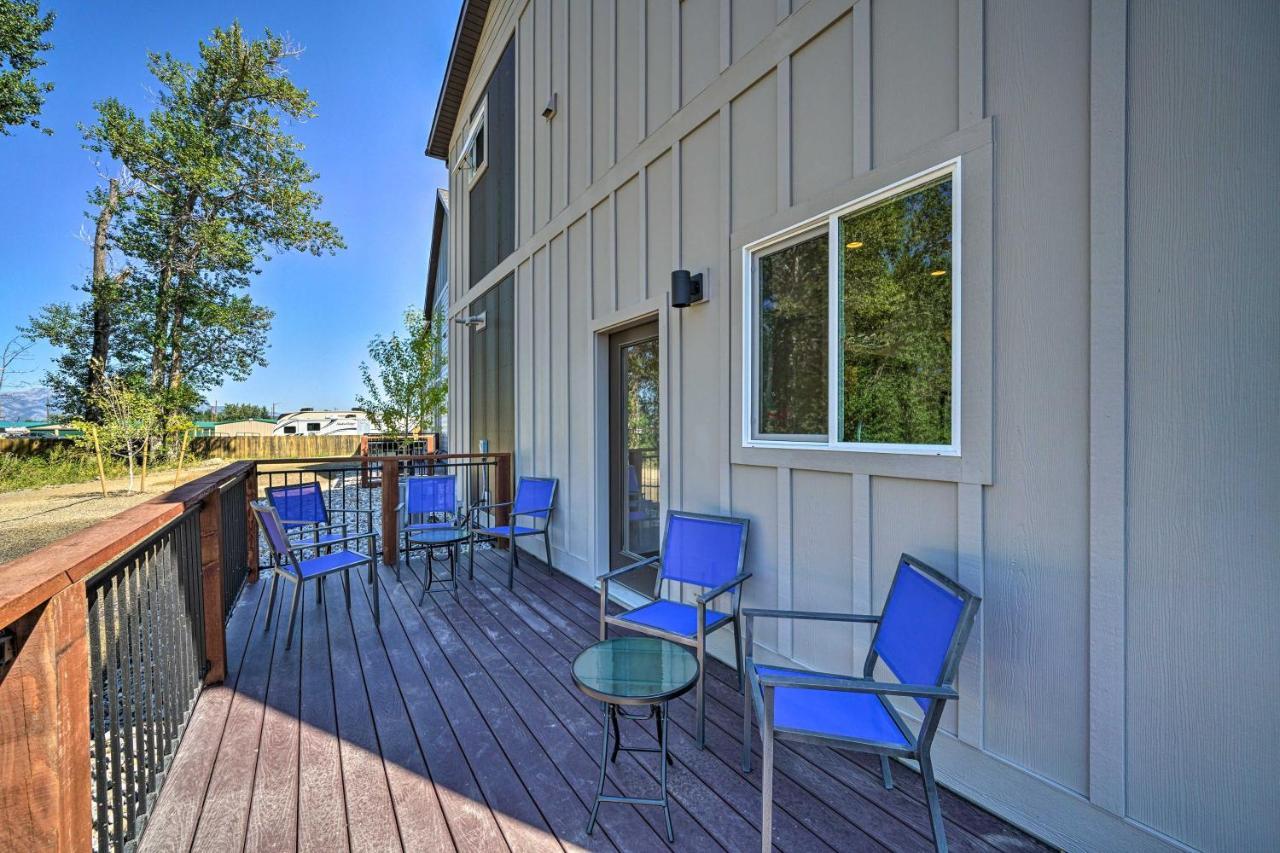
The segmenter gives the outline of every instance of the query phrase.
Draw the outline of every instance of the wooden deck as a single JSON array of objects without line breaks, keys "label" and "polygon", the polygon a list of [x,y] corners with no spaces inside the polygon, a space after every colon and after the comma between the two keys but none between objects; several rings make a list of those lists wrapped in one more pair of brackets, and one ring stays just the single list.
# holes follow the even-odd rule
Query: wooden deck
[{"label": "wooden deck", "polygon": [[[285,618],[264,633],[267,583],[248,586],[239,597],[228,628],[228,670],[225,684],[203,692],[141,842],[141,850],[501,850],[612,849],[648,851],[666,846],[660,809],[605,804],[593,837],[584,832],[597,778],[601,714],[573,685],[569,667],[577,652],[596,638],[596,593],[558,573],[549,578],[540,564],[525,559],[513,593],[506,590],[502,556],[487,552],[477,554],[476,579],[460,582],[458,596],[436,592],[419,608],[420,582],[405,572],[403,585],[383,566],[381,631],[375,626],[365,584],[355,581],[349,615],[336,577],[328,579],[326,609],[308,595],[291,652],[284,649]],[[931,850],[919,778],[903,766],[895,766],[895,791],[882,790],[873,761],[820,748],[778,744],[774,841],[783,850]],[[672,708],[671,739],[675,763],[670,776],[677,850],[750,850],[759,848],[760,760],[749,777],[739,772],[740,704],[731,669],[713,661],[708,672],[707,750],[695,749],[692,693]],[[968,802],[943,792],[949,844],[955,851],[1044,849],[1041,844]],[[609,774],[628,793],[651,796],[658,785],[654,756],[623,754]],[[652,729],[630,724],[622,735],[654,742]]]}]

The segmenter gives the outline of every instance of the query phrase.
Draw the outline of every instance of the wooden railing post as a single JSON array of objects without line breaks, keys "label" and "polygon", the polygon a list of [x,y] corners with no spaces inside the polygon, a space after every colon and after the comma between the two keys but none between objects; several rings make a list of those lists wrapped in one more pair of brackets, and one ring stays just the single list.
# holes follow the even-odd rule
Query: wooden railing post
[{"label": "wooden railing post", "polygon": [[0,850],[48,850],[80,853],[91,848],[92,824],[90,775],[89,674],[87,635],[87,599],[84,584],[72,584],[10,626],[17,655],[6,671],[0,669]]},{"label": "wooden railing post", "polygon": [[398,515],[395,510],[399,502],[398,471],[398,462],[394,457],[381,461],[381,504],[382,562],[388,566],[394,566],[398,555]]},{"label": "wooden railing post", "polygon": [[[495,492],[493,500],[495,504],[501,504],[511,501],[513,492],[512,475],[512,455],[508,453],[497,453],[496,458],[496,467],[494,488]],[[507,507],[500,507],[496,510],[494,524],[498,526],[507,525],[509,518],[509,512]],[[499,540],[500,544],[507,540]]]},{"label": "wooden railing post", "polygon": [[204,621],[206,656],[208,667],[205,677],[205,684],[222,683],[226,673],[225,616],[223,609],[224,595],[221,550],[221,490],[215,487],[203,500],[199,512],[201,571],[204,606]]},{"label": "wooden railing post", "polygon": [[247,553],[246,557],[248,566],[247,582],[252,583],[257,583],[259,576],[259,534],[256,516],[253,511],[251,505],[258,497],[257,462],[255,461],[251,466],[245,480],[245,500]]}]

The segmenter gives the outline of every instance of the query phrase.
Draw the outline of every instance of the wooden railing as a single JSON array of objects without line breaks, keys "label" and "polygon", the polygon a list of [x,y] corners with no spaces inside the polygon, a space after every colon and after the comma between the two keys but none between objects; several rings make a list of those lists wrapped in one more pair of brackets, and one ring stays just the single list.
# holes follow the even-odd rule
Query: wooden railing
[{"label": "wooden railing", "polygon": [[[259,461],[236,462],[0,567],[0,851],[103,851],[123,848],[140,837],[202,686],[222,681],[226,672],[225,620],[242,585],[258,581],[259,534],[248,504],[260,495]],[[510,500],[513,491],[511,454],[437,454],[370,459],[381,471],[375,490],[382,508],[398,505],[400,472],[453,460],[483,460],[495,503]],[[397,513],[380,512],[379,527],[383,543],[398,542]],[[383,562],[393,565],[398,553],[394,544],[382,549]],[[333,463],[333,458],[294,460],[290,463]]]}]

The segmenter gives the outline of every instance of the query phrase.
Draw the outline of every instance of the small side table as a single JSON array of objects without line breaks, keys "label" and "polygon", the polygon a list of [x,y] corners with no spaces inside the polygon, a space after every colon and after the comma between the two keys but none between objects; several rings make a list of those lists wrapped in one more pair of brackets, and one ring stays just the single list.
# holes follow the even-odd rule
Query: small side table
[{"label": "small side table", "polygon": [[[698,665],[693,655],[681,646],[661,638],[628,636],[609,639],[590,646],[576,657],[572,669],[575,684],[588,696],[605,704],[599,784],[587,829],[588,836],[593,832],[601,802],[610,802],[660,806],[664,809],[668,842],[674,841],[667,788],[667,767],[669,763],[667,728],[667,703],[690,690],[697,681]],[[619,751],[660,753],[660,798],[642,798],[604,794],[607,763],[616,762]],[[621,745],[619,716],[632,720],[656,719],[658,747],[630,747]],[[647,714],[631,713],[624,709],[631,706],[648,707]],[[610,739],[614,747],[610,756]]]},{"label": "small side table", "polygon": [[423,603],[427,594],[430,590],[435,576],[434,566],[435,552],[438,548],[446,549],[448,553],[449,575],[439,578],[442,584],[450,584],[444,590],[452,590],[456,595],[457,587],[456,567],[457,563],[457,550],[460,543],[467,541],[469,534],[467,528],[448,526],[410,532],[407,536],[408,549],[415,545],[424,546],[427,553],[425,564],[425,575],[419,604]]}]

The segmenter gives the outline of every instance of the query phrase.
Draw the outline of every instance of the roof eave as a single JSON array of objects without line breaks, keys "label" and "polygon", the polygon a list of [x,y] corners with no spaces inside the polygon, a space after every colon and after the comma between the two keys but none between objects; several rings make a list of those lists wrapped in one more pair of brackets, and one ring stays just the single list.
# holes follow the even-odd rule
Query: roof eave
[{"label": "roof eave", "polygon": [[450,141],[456,123],[463,93],[468,80],[475,52],[489,6],[489,0],[463,0],[448,61],[442,83],[425,152],[426,156],[447,161]]}]

